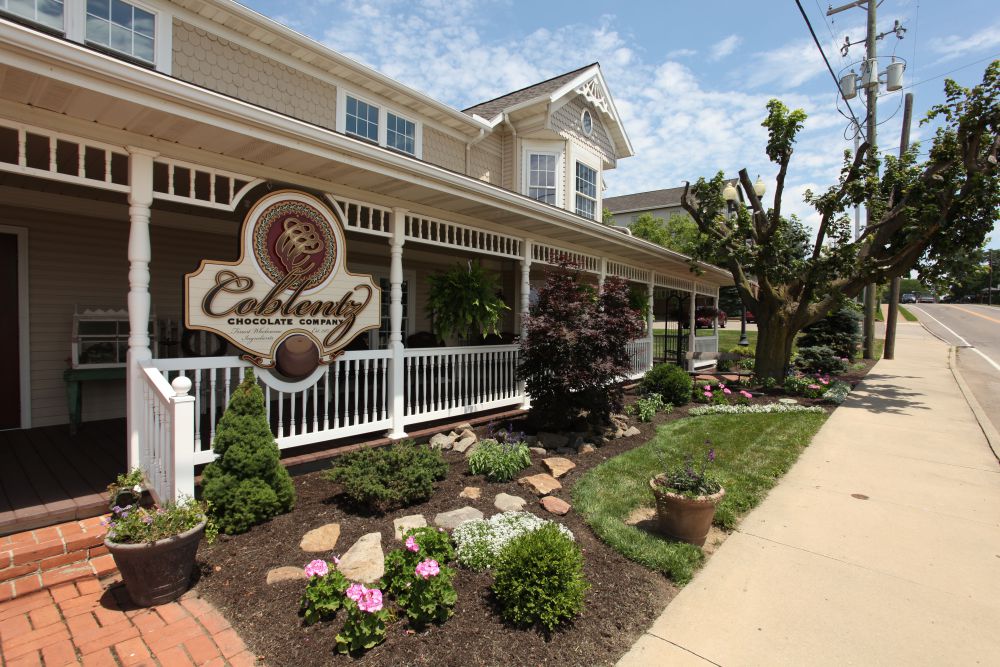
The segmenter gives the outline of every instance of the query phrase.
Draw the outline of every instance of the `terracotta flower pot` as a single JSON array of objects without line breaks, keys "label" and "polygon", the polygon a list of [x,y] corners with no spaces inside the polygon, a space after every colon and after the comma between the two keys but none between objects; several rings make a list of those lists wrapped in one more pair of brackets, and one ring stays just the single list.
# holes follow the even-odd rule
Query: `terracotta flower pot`
[{"label": "terracotta flower pot", "polygon": [[139,606],[147,607],[165,603],[177,599],[188,589],[198,546],[206,527],[206,520],[195,527],[178,535],[150,543],[136,544],[116,543],[106,539],[104,543],[112,555],[121,574],[130,598]]},{"label": "terracotta flower pot", "polygon": [[716,506],[725,495],[725,489],[721,488],[717,493],[707,496],[686,497],[669,491],[656,482],[665,476],[661,475],[649,481],[656,501],[657,518],[660,531],[669,537],[700,546],[704,545],[713,520]]}]

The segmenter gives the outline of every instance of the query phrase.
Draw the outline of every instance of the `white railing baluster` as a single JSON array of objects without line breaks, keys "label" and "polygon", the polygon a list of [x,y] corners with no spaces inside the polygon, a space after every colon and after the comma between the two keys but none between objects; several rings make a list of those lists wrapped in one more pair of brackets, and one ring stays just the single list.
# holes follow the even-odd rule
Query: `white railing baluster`
[{"label": "white railing baluster", "polygon": [[362,385],[361,396],[360,422],[363,423],[367,422],[368,392],[368,360],[360,359],[362,376],[361,387]]},{"label": "white railing baluster", "polygon": [[[324,413],[323,430],[329,430],[330,426],[330,414],[331,398],[329,389],[330,365],[326,365],[323,376],[324,390]],[[333,365],[337,364],[334,360]]]},{"label": "white railing baluster", "polygon": [[217,369],[208,369],[209,381],[209,400],[210,410],[209,414],[210,436],[210,442],[214,442],[216,422],[216,413],[217,415],[216,404],[217,374]]},{"label": "white railing baluster", "polygon": [[359,377],[358,360],[352,361],[353,367],[353,390],[352,413],[352,419],[351,424],[354,425],[358,424],[358,413],[359,407],[358,403],[359,397],[358,391]]}]

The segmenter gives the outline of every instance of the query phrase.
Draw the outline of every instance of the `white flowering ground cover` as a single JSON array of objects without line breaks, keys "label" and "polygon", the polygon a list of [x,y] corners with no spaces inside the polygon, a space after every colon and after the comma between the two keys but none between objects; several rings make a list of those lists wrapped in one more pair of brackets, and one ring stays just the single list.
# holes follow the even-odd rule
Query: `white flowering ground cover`
[{"label": "white flowering ground cover", "polygon": [[[468,521],[461,524],[453,531],[452,538],[456,545],[456,556],[458,561],[471,569],[482,570],[492,568],[503,546],[520,535],[536,530],[546,524],[551,522],[526,512],[511,511],[497,514],[490,518]],[[572,532],[564,526],[559,524],[560,531],[570,538],[574,539]]]},{"label": "white flowering ground cover", "polygon": [[826,411],[821,407],[772,403],[770,404],[742,405],[707,405],[695,407],[689,410],[689,415],[696,416],[723,414],[768,414],[791,413],[822,413]]}]

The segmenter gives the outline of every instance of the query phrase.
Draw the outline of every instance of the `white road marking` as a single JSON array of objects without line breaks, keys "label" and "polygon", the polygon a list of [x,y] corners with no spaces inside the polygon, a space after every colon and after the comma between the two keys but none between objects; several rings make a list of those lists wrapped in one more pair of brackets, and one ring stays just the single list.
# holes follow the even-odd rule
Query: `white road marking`
[{"label": "white road marking", "polygon": [[934,321],[960,341],[962,342],[965,347],[973,348],[973,346],[965,339],[957,333],[939,320],[928,313],[922,308],[911,306],[914,310],[917,310],[925,315]]},{"label": "white road marking", "polygon": [[924,309],[916,307],[912,307],[914,310],[918,310],[941,326],[964,344],[964,346],[970,349],[978,354],[992,366],[996,370],[1000,373],[1000,365],[957,333],[939,320],[928,313]]}]

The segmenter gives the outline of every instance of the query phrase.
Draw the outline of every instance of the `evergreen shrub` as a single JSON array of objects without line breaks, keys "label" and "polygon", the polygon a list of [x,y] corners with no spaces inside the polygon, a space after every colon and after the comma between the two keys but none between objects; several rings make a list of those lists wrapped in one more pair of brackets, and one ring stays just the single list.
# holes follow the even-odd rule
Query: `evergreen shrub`
[{"label": "evergreen shrub", "polygon": [[217,458],[204,469],[202,477],[203,498],[210,504],[211,512],[220,531],[229,534],[246,532],[251,527],[292,509],[295,502],[295,493],[290,476],[280,462],[280,453],[266,416],[263,393],[256,381],[252,370],[248,369],[243,381],[233,392],[226,410],[218,424],[212,447]]},{"label": "evergreen shrub", "polygon": [[521,627],[538,625],[550,632],[558,626],[573,619],[583,610],[585,593],[589,587],[583,575],[583,560],[580,548],[554,524],[550,523],[512,540],[501,550],[492,588],[500,607],[502,617],[508,622]]},{"label": "evergreen shrub", "polygon": [[347,496],[357,504],[379,512],[383,512],[428,500],[433,494],[434,482],[442,479],[446,476],[448,468],[440,451],[424,446],[417,446],[413,440],[405,440],[386,447],[364,449],[344,455],[334,461],[332,469],[326,472],[326,478],[342,485]]},{"label": "evergreen shrub", "polygon": [[693,382],[689,374],[682,368],[673,364],[657,364],[645,374],[640,384],[640,391],[645,394],[659,394],[664,402],[676,406],[687,404],[691,399],[693,388]]},{"label": "evergreen shrub", "polygon": [[862,315],[857,305],[852,302],[847,302],[838,309],[830,313],[823,319],[803,329],[798,341],[799,348],[825,346],[833,350],[835,356],[845,358],[849,361],[853,361],[856,357],[862,339],[861,326]]},{"label": "evergreen shrub", "polygon": [[522,442],[501,442],[491,439],[487,439],[480,442],[477,448],[469,459],[469,469],[472,474],[483,475],[489,480],[495,482],[506,482],[511,480],[522,470],[531,465],[530,452],[526,444]]},{"label": "evergreen shrub", "polygon": [[846,371],[848,366],[847,362],[844,357],[839,357],[830,347],[821,345],[808,347],[799,347],[795,363],[796,367],[804,373],[840,373]]}]

